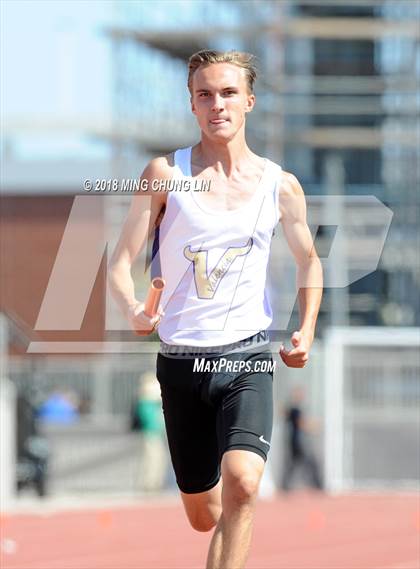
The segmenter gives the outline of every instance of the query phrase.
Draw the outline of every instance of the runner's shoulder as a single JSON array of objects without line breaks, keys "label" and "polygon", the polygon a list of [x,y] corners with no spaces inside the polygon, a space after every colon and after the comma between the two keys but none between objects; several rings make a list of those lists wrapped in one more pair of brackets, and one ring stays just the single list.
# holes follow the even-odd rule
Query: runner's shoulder
[{"label": "runner's shoulder", "polygon": [[281,174],[280,195],[287,196],[303,196],[304,194],[303,189],[300,183],[295,175],[289,172],[282,170]]},{"label": "runner's shoulder", "polygon": [[150,180],[154,178],[165,179],[171,179],[173,175],[174,169],[173,153],[166,155],[157,157],[151,160],[147,165],[142,175],[142,177],[146,178]]},{"label": "runner's shoulder", "polygon": [[278,196],[280,215],[283,223],[288,222],[294,222],[302,217],[306,209],[306,202],[303,188],[295,175],[289,172],[282,170],[280,174],[279,182],[278,186],[279,192]]},{"label": "runner's shoulder", "polygon": [[152,195],[156,198],[164,199],[167,192],[164,190],[157,192],[153,190],[155,180],[168,180],[172,179],[174,171],[174,166],[173,153],[170,154],[153,158],[146,166],[141,176],[142,179],[146,179],[148,182],[148,190],[142,193]]},{"label": "runner's shoulder", "polygon": [[276,184],[279,189],[280,197],[281,195],[288,196],[299,196],[303,195],[303,189],[299,181],[295,175],[290,172],[284,170],[281,165],[274,161],[268,158],[258,157],[267,161],[270,165],[271,171],[271,175],[276,179]]}]

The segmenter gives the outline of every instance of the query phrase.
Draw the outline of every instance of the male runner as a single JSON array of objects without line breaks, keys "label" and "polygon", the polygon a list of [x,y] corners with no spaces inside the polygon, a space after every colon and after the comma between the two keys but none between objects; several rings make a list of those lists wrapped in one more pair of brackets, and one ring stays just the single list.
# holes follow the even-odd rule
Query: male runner
[{"label": "male runner", "polygon": [[[204,50],[190,57],[188,84],[192,109],[201,131],[201,141],[194,146],[151,161],[141,176],[152,189],[154,180],[211,181],[209,192],[177,191],[152,191],[134,196],[128,217],[110,264],[110,285],[114,296],[133,327],[140,334],[148,333],[158,325],[161,347],[157,360],[157,377],[160,383],[165,421],[172,462],[188,519],[195,530],[208,532],[216,525],[207,558],[207,569],[240,569],[244,567],[250,546],[256,496],[270,445],[272,422],[272,370],[268,366],[272,361],[267,332],[272,316],[265,285],[270,243],[274,228],[280,219],[288,243],[296,261],[301,326],[292,336],[292,350],[281,349],[280,355],[286,366],[300,368],[306,364],[313,339],[322,292],[322,271],[306,221],[306,207],[302,189],[295,177],[250,150],[245,139],[245,119],[256,103],[253,88],[256,74],[251,55],[238,52],[218,52]],[[143,310],[145,304],[136,300],[131,271],[132,264],[153,231],[159,242],[160,273],[167,282],[158,316],[148,319]]]}]

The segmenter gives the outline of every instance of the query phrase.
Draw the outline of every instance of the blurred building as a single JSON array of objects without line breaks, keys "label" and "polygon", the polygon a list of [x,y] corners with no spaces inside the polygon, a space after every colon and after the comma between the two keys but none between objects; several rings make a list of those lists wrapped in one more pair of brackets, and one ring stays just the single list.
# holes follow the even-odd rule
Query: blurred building
[{"label": "blurred building", "polygon": [[[268,156],[296,175],[308,195],[319,196],[330,193],[355,196],[374,195],[395,213],[378,269],[343,290],[326,290],[320,318],[320,328],[330,325],[418,325],[420,321],[419,301],[420,283],[417,223],[419,216],[419,165],[417,152],[419,139],[419,6],[417,2],[361,0],[342,2],[329,1],[235,2],[221,0],[202,2],[117,2],[115,23],[107,31],[113,44],[114,72],[114,149],[122,172],[129,170],[126,164],[138,155],[155,156],[198,141],[198,132],[189,109],[186,62],[190,54],[202,48],[242,49],[255,53],[259,59],[260,77],[257,87],[257,107],[249,119],[248,140],[254,151]],[[316,242],[321,251],[328,251],[333,235],[328,227],[321,227],[316,235]],[[337,164],[341,180],[328,181],[328,167]],[[357,247],[362,250],[368,245],[368,228]]]},{"label": "blurred building", "polygon": [[[75,341],[102,340],[104,332],[104,314],[105,260],[99,268],[87,305],[84,319],[76,329],[39,331],[34,330],[76,195],[83,192],[83,179],[108,178],[111,174],[109,145],[98,136],[109,121],[109,107],[107,103],[107,43],[99,34],[100,23],[106,15],[106,1],[101,11],[98,5],[85,6],[83,15],[76,10],[71,2],[34,2],[30,1],[9,2],[2,5],[2,83],[0,232],[1,244],[0,311],[7,313],[11,327],[9,334],[12,353],[24,354],[30,341]],[[91,219],[92,233],[100,231],[104,224],[104,214],[99,208],[97,218]],[[67,284],[75,290],[81,276],[76,266],[67,277]],[[70,299],[64,290],[54,312],[64,310]]]}]

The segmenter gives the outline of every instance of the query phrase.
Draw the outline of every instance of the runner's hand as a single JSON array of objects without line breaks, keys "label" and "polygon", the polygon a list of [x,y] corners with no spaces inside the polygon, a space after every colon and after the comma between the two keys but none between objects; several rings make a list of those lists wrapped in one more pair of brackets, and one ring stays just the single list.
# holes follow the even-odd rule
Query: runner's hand
[{"label": "runner's hand", "polygon": [[281,358],[286,365],[286,366],[296,368],[303,368],[307,363],[309,356],[309,350],[312,342],[300,331],[295,331],[292,336],[291,341],[293,348],[289,351],[282,345],[279,352]]},{"label": "runner's hand", "polygon": [[139,302],[128,307],[128,320],[135,334],[141,336],[149,335],[156,329],[159,324],[161,319],[164,315],[163,309],[162,305],[159,305],[158,312],[154,317],[147,316],[144,312],[144,303]]}]

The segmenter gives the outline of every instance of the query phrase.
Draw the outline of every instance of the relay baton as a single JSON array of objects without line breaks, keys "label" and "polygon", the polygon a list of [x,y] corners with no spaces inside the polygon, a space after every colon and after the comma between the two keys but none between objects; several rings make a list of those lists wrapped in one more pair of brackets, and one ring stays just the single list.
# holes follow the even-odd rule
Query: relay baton
[{"label": "relay baton", "polygon": [[145,303],[144,312],[149,318],[156,316],[158,309],[162,293],[166,283],[164,279],[160,277],[155,277],[152,281],[150,285]]}]

